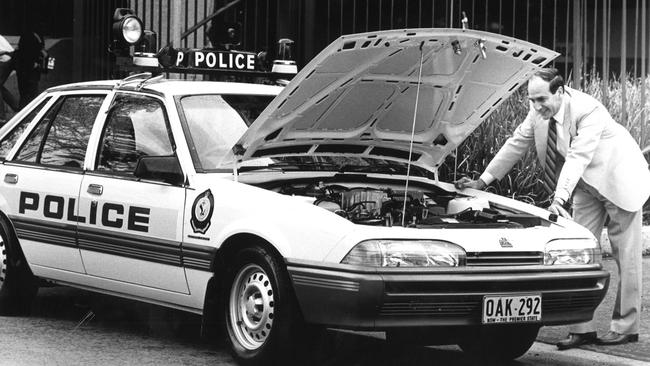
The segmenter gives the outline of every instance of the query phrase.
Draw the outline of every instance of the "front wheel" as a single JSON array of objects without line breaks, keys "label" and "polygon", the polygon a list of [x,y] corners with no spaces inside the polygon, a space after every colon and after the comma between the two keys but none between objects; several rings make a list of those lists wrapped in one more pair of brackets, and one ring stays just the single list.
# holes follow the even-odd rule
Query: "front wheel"
[{"label": "front wheel", "polygon": [[463,351],[470,355],[473,358],[485,362],[502,362],[514,360],[527,352],[535,341],[540,327],[537,325],[516,326],[506,325],[496,325],[488,327],[482,327],[476,328],[464,338],[463,342],[459,344]]},{"label": "front wheel", "polygon": [[227,286],[229,290],[225,304],[225,326],[228,340],[234,355],[240,363],[250,365],[268,364],[290,358],[293,353],[291,349],[297,339],[297,334],[302,326],[302,320],[285,270],[277,259],[262,247],[249,247],[241,250],[236,256],[236,263],[229,272]]}]

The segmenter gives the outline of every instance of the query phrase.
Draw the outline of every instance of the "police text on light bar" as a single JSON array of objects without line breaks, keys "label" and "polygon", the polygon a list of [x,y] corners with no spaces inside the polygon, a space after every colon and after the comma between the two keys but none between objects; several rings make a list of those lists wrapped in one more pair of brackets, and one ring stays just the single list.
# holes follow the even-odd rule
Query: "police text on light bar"
[{"label": "police text on light bar", "polygon": [[255,54],[249,53],[240,53],[216,51],[194,50],[179,50],[176,57],[175,67],[182,67],[203,68],[218,69],[243,70],[255,71]]}]

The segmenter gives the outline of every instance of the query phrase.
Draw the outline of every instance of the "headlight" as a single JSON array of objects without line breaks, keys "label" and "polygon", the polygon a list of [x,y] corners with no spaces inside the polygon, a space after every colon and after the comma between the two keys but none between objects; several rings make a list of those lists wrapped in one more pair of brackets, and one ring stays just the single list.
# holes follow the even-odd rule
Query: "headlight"
[{"label": "headlight", "polygon": [[546,244],[544,265],[565,265],[588,264],[601,263],[602,257],[600,247],[598,243],[592,239],[562,239],[558,240],[554,240]]},{"label": "headlight", "polygon": [[358,265],[376,267],[451,267],[464,266],[466,262],[466,253],[460,246],[448,242],[429,240],[370,240],[359,243],[345,256],[341,263],[346,264]]}]

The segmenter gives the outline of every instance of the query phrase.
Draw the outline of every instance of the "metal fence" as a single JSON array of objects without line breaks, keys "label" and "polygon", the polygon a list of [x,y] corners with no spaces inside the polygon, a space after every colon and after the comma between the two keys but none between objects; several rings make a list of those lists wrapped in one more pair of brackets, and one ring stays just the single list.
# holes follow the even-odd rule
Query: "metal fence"
[{"label": "metal fence", "polygon": [[461,20],[465,14],[470,28],[499,33],[530,41],[560,52],[563,56],[556,61],[556,66],[577,77],[583,73],[595,71],[603,75],[620,75],[621,71],[640,77],[648,59],[645,45],[646,21],[649,15],[645,0],[331,0],[131,0],[130,5],[145,22],[147,27],[157,32],[163,45],[172,41],[178,47],[201,47],[206,44],[205,32],[211,23],[205,19],[217,15],[217,19],[241,23],[243,31],[242,47],[248,50],[273,49],[276,38],[289,37],[294,39],[298,46],[298,61],[305,63],[330,42],[343,34],[387,29],[431,27],[461,27]]},{"label": "metal fence", "polygon": [[[296,59],[299,65],[304,65],[331,41],[344,34],[397,28],[462,27],[461,21],[465,16],[469,28],[499,33],[532,42],[557,51],[563,54],[554,63],[574,85],[582,85],[589,75],[608,79],[636,78],[647,74],[649,60],[646,33],[646,22],[650,15],[645,0],[187,0],[112,0],[105,2],[74,2],[88,8],[90,29],[110,29],[102,17],[109,18],[104,14],[93,13],[91,9],[108,5],[131,6],[144,21],[146,28],[157,31],[160,47],[170,43],[177,47],[201,48],[207,45],[206,30],[215,22],[227,21],[240,24],[242,29],[240,48],[249,51],[274,50],[278,38],[292,38],[296,43]],[[628,93],[626,83],[622,83],[621,105],[626,106]],[[85,43],[91,49],[83,52],[96,53],[103,46],[91,43]],[[93,59],[94,63],[80,62],[81,68],[104,62]],[[624,107],[621,118],[624,125],[628,116]],[[641,88],[642,105],[645,105],[645,88]],[[607,83],[603,83],[603,94],[606,94]],[[84,78],[91,76],[84,71]]]}]

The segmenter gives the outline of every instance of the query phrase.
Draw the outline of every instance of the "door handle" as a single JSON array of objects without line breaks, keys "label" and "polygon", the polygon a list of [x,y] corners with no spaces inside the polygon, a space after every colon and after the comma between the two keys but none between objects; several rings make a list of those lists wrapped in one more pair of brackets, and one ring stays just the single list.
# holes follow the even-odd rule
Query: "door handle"
[{"label": "door handle", "polygon": [[16,184],[18,181],[18,175],[16,174],[11,173],[7,173],[4,178],[4,182],[11,184]]},{"label": "door handle", "polygon": [[103,191],[103,187],[102,185],[94,184],[89,184],[87,191],[89,194],[98,195],[102,195]]}]

